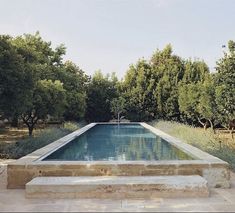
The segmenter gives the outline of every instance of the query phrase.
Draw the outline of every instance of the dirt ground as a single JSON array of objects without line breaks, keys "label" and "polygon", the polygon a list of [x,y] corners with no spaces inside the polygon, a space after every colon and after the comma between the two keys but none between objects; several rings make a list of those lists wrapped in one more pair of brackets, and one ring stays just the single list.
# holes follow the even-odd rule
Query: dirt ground
[{"label": "dirt ground", "polygon": [[[20,139],[22,139],[28,137],[28,129],[26,128],[6,128],[2,130],[0,130],[0,143],[13,143]],[[36,133],[40,132],[40,129],[36,129],[34,132],[34,134],[38,134]]]},{"label": "dirt ground", "polygon": [[[28,137],[28,129],[27,127],[13,128],[8,126],[4,128],[0,128],[0,143],[13,143],[20,139],[22,139]],[[47,128],[56,127],[60,126],[61,125],[51,124],[49,125],[37,125],[33,132],[33,135],[37,135],[39,133],[43,130]]]},{"label": "dirt ground", "polygon": [[0,135],[0,143],[12,143],[17,141],[18,140],[28,136],[28,132],[27,128],[20,129],[14,128],[6,128],[8,129],[1,130]]},{"label": "dirt ground", "polygon": [[221,130],[217,130],[219,131],[216,131],[216,137],[223,143],[235,149],[235,133],[232,134],[225,130],[226,131]]}]

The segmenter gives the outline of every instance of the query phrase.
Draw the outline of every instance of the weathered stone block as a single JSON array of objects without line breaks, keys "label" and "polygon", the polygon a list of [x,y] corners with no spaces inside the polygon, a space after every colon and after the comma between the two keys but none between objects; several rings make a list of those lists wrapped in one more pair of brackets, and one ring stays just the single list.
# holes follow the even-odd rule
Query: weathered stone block
[{"label": "weathered stone block", "polygon": [[25,188],[25,184],[34,178],[38,176],[35,172],[36,171],[24,170],[14,170],[8,169],[8,183],[7,188],[12,189],[21,188]]},{"label": "weathered stone block", "polygon": [[26,197],[31,198],[107,198],[117,199],[140,198],[170,197],[207,197],[209,193],[206,180],[199,176],[165,176],[145,177],[141,176],[135,177],[116,177],[110,176],[108,177],[42,177],[36,178],[26,184]]},{"label": "weathered stone block", "polygon": [[228,169],[219,167],[220,168],[214,168],[204,169],[203,172],[203,177],[208,181],[208,185],[209,187],[222,188],[229,188],[230,186],[230,171]]}]

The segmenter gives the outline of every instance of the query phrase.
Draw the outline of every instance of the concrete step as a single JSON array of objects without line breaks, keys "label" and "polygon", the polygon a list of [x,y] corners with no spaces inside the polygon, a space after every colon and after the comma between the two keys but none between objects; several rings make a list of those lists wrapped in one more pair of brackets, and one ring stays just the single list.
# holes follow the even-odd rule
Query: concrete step
[{"label": "concrete step", "polygon": [[110,198],[114,199],[139,198],[169,197],[207,197],[209,193],[206,180],[200,176],[193,176],[117,176],[75,177],[37,177],[26,184],[26,197],[29,198]]}]

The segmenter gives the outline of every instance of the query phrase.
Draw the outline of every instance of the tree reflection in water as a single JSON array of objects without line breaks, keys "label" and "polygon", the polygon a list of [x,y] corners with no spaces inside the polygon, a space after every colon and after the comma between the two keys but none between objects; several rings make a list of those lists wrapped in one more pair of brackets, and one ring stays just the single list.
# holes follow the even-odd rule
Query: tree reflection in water
[{"label": "tree reflection in water", "polygon": [[92,161],[124,161],[147,160],[147,161],[154,160],[189,160],[194,158],[189,156],[185,153],[170,144],[147,129],[138,124],[128,124],[114,125],[109,124],[107,125],[101,124],[97,125],[80,136],[47,157],[45,160],[57,160]]}]

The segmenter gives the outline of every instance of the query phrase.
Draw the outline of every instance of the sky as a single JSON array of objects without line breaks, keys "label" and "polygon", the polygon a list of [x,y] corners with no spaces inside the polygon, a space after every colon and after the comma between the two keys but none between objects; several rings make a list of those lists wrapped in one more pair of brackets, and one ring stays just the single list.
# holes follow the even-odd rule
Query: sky
[{"label": "sky", "polygon": [[51,41],[54,47],[62,43],[67,47],[67,52],[64,60],[70,60],[74,62],[88,74],[92,75],[96,70],[100,70],[104,73],[116,72],[118,77],[122,78],[128,69],[129,65],[135,63],[141,58],[149,60],[156,49],[162,49],[166,45],[170,43],[173,47],[174,53],[184,58],[201,59],[205,61],[213,72],[217,60],[223,56],[223,52],[222,45],[227,44],[228,40],[235,40],[235,0],[0,0],[0,34],[9,34],[13,36],[21,35],[25,33],[33,33],[39,31],[44,40]]}]

